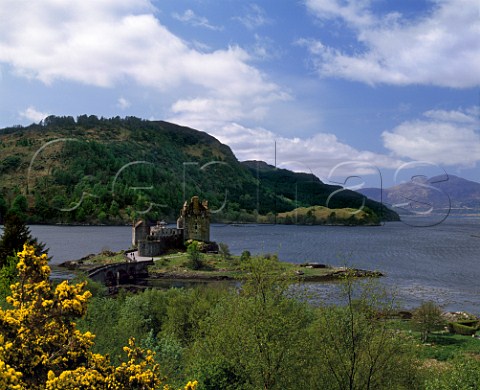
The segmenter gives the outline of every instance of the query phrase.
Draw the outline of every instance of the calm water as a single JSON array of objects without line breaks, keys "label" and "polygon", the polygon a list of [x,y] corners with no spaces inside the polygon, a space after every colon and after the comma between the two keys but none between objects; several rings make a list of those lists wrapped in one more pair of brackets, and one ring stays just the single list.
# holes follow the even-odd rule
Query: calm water
[{"label": "calm water", "polygon": [[[449,218],[441,224],[430,227],[416,228],[397,222],[378,227],[335,227],[313,226],[257,225],[232,226],[228,225],[216,225],[211,228],[211,240],[228,243],[232,253],[239,254],[245,249],[255,253],[277,253],[281,259],[293,262],[313,261],[335,265],[347,264],[354,267],[379,270],[387,275],[380,281],[389,290],[396,293],[401,304],[409,308],[424,300],[434,299],[447,310],[467,310],[480,315],[480,218]],[[47,244],[53,257],[52,264],[57,264],[63,261],[80,258],[90,253],[97,253],[104,249],[117,250],[130,248],[131,227],[80,227],[58,226],[30,226],[32,234]],[[315,284],[311,287],[321,295],[333,294],[336,288],[329,284]]]}]

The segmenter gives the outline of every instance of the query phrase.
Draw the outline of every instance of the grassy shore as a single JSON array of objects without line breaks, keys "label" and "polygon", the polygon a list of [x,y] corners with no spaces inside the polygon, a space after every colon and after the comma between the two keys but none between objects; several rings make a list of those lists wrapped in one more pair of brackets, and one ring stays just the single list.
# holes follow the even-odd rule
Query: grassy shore
[{"label": "grassy shore", "polygon": [[[155,265],[149,268],[149,277],[155,279],[177,279],[228,280],[242,279],[246,274],[240,256],[224,256],[214,253],[200,253],[201,263],[200,269],[193,269],[189,255],[185,252],[178,251],[161,256],[154,257]],[[286,276],[299,281],[319,282],[340,279],[348,273],[357,277],[378,277],[383,275],[379,272],[341,267],[335,267],[324,264],[313,263],[297,264],[279,261],[280,266],[275,272],[280,272]],[[76,261],[68,262],[65,266],[70,269],[87,270],[100,265],[126,261],[125,251],[115,252],[104,251],[96,255],[90,255]],[[271,257],[276,257],[276,255],[265,255]]]}]

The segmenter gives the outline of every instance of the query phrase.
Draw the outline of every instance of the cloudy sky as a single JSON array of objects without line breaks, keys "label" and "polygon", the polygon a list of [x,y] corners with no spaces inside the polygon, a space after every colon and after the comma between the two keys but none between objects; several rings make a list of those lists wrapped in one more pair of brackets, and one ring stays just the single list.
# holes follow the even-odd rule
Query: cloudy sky
[{"label": "cloudy sky", "polygon": [[325,181],[336,181],[350,173],[364,176],[374,186],[381,174],[385,185],[395,184],[395,172],[424,166],[427,175],[445,172],[480,181],[480,0],[266,0],[249,2],[244,0],[0,0],[0,127],[38,122],[48,115],[136,116],[141,118],[166,120],[208,132],[229,145],[240,160],[260,159],[274,164],[274,142],[277,146],[277,165],[314,173]]}]

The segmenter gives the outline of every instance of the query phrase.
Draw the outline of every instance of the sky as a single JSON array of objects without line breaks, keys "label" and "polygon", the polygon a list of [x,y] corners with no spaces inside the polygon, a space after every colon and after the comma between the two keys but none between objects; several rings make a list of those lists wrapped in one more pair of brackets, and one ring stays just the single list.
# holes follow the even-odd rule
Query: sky
[{"label": "sky", "polygon": [[327,183],[344,183],[352,188],[363,186],[392,186],[419,174],[429,176],[451,174],[480,182],[480,0],[272,0],[254,1],[232,0],[0,0],[0,127],[37,123],[49,115],[95,115],[99,117],[132,116],[153,120],[165,120],[207,132],[230,146],[239,160],[262,160],[279,167],[313,173]]}]

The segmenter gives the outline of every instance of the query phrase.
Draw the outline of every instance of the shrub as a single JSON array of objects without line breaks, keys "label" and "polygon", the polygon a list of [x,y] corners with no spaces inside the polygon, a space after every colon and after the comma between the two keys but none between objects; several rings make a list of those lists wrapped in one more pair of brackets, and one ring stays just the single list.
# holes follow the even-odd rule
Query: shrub
[{"label": "shrub", "polygon": [[442,311],[438,305],[431,301],[423,302],[413,313],[412,320],[415,326],[421,333],[423,342],[426,342],[430,333],[435,330],[441,329],[444,325],[445,321],[442,315]]},{"label": "shrub", "polygon": [[[36,255],[34,246],[25,245],[23,251],[18,253],[18,282],[11,286],[11,294],[6,300],[12,307],[6,310],[0,309],[0,388],[41,390],[39,389],[56,390],[77,388],[156,389],[161,385],[159,366],[155,363],[153,354],[150,350],[145,351],[136,346],[133,339],[129,339],[129,346],[122,348],[129,358],[116,367],[111,364],[109,357],[91,352],[95,336],[89,331],[82,333],[76,326],[76,321],[86,313],[88,299],[92,296],[89,291],[84,290],[85,283],[71,284],[66,280],[54,287],[49,279],[50,273],[46,254]],[[189,382],[185,388],[193,390],[196,386],[196,382]]]},{"label": "shrub", "polygon": [[240,260],[243,262],[249,260],[251,257],[251,255],[250,251],[246,250],[244,250],[241,255]]},{"label": "shrub", "polygon": [[[448,328],[451,333],[453,333],[467,336],[471,336],[475,334],[478,329],[479,328],[475,325],[476,326],[470,326],[459,322],[448,323]],[[471,323],[470,321],[467,323]]]},{"label": "shrub", "polygon": [[204,264],[203,263],[202,255],[200,245],[201,244],[197,241],[193,241],[188,245],[187,250],[187,252],[189,260],[189,267],[193,269],[194,270],[198,270],[202,268]]},{"label": "shrub", "polygon": [[223,260],[230,260],[232,256],[229,248],[227,244],[225,243],[219,243],[219,252]]}]

